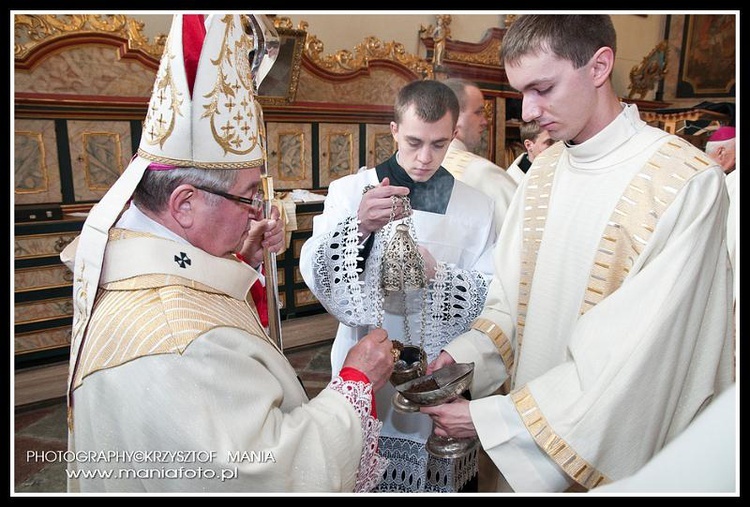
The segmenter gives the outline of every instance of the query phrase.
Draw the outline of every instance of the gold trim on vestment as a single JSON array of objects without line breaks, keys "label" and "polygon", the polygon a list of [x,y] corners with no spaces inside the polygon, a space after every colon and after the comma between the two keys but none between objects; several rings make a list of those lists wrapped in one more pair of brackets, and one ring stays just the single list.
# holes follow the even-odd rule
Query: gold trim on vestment
[{"label": "gold trim on vestment", "polygon": [[588,490],[612,481],[577,454],[568,443],[558,435],[554,433],[526,385],[510,394],[512,400],[526,427],[536,442],[563,470],[568,475],[579,484]]},{"label": "gold trim on vestment", "polygon": [[513,349],[509,339],[504,333],[499,325],[486,318],[479,317],[471,324],[471,328],[479,331],[486,335],[491,339],[499,353],[509,375],[513,367],[514,358]]},{"label": "gold trim on vestment", "polygon": [[[523,221],[523,233],[517,316],[516,339],[516,358],[520,354],[523,338],[527,308],[530,295],[533,275],[545,225],[551,190],[558,159],[564,148],[564,144],[560,142],[548,148],[536,157],[534,166],[527,175],[528,183],[525,198],[526,203]],[[512,384],[515,380],[515,369],[510,372]]]},{"label": "gold trim on vestment", "polygon": [[163,354],[182,354],[189,345],[203,334],[217,327],[233,327],[265,339],[270,343],[255,313],[244,300],[238,300],[222,294],[209,293],[181,285],[170,285],[136,290],[100,290],[82,351],[80,365],[73,380],[73,389],[80,386],[85,377],[100,370],[112,368],[142,357]]},{"label": "gold trim on vestment", "polygon": [[649,160],[640,172],[636,174],[619,200],[607,224],[596,253],[589,280],[580,310],[581,316],[620,287],[651,237],[658,221],[690,178],[709,166],[710,162],[706,157],[698,156],[688,158],[680,152],[687,149],[692,150],[693,146],[685,140],[678,139],[665,143]]},{"label": "gold trim on vestment", "polygon": [[[709,159],[701,154],[685,156],[685,150],[693,151],[693,145],[680,138],[673,138],[662,145],[633,178],[618,201],[606,226],[593,262],[587,287],[580,310],[582,315],[620,287],[656,228],[658,220],[690,179],[712,165]],[[528,174],[529,181],[526,199],[527,204],[524,223],[522,267],[519,290],[516,364],[520,356],[525,317],[537,255],[544,229],[549,199],[549,192],[563,145],[558,142],[538,156],[534,166]],[[510,395],[527,428],[537,443],[576,482],[589,489],[609,481],[606,477],[577,455],[570,446],[552,431],[526,386],[522,386]],[[515,370],[511,379],[511,386],[515,387]]]},{"label": "gold trim on vestment", "polygon": [[[217,327],[235,328],[264,339],[278,349],[267,336],[253,307],[245,298],[248,292],[212,287],[191,278],[191,272],[187,271],[182,275],[162,272],[150,273],[149,269],[157,265],[152,261],[148,266],[144,265],[125,277],[113,277],[109,282],[104,275],[96,300],[72,383],[72,389],[79,387],[87,375],[103,369],[112,368],[145,356],[163,354],[182,354],[191,343],[203,334]],[[158,244],[166,240],[148,234],[120,229],[110,229],[108,251],[127,241],[151,239]],[[234,275],[244,274],[245,266],[237,261],[238,272]],[[209,261],[226,262],[203,253]],[[221,269],[236,269],[230,263]],[[248,276],[247,284],[254,280]],[[192,275],[200,278],[200,272]],[[202,255],[196,251],[193,256]]]}]

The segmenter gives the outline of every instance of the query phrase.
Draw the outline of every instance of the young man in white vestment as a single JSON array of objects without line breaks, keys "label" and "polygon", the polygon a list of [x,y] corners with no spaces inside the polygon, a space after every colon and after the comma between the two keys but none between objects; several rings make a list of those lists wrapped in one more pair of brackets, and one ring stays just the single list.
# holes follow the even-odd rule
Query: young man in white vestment
[{"label": "young man in white vestment", "polygon": [[[461,437],[476,436],[503,476],[502,491],[553,492],[594,488],[633,474],[687,427],[701,410],[732,383],[732,282],[724,236],[728,203],[721,169],[694,145],[643,122],[636,107],[619,101],[610,80],[615,59],[616,35],[609,15],[552,16],[519,16],[503,39],[502,58],[510,84],[523,94],[522,115],[525,121],[535,120],[559,142],[546,149],[534,161],[511,206],[495,250],[495,273],[483,312],[469,331],[448,344],[429,370],[454,362],[475,362],[471,399],[420,409],[434,418],[437,434]],[[493,394],[509,378],[509,395]]]},{"label": "young man in white vestment", "polygon": [[[455,134],[459,108],[457,97],[446,85],[434,80],[410,82],[400,90],[395,102],[394,119],[389,126],[399,149],[391,158],[374,168],[365,169],[331,182],[322,215],[314,217],[312,237],[305,242],[300,255],[300,268],[306,283],[325,307],[340,323],[331,353],[332,373],[336,375],[348,350],[374,327],[386,328],[390,338],[408,345],[422,346],[429,360],[433,360],[447,341],[465,331],[481,310],[492,273],[492,248],[496,239],[492,200],[481,192],[455,179],[441,164]],[[378,450],[391,462],[379,491],[452,491],[476,488],[477,460],[476,448],[463,459],[438,459],[427,455],[425,443],[431,431],[431,419],[420,413],[397,413],[390,402],[396,390],[389,384],[377,394],[378,417],[384,422]],[[420,290],[385,292],[381,283],[386,264],[392,261],[388,249],[400,236],[396,226],[407,228],[423,259],[426,286]]]},{"label": "young man in white vestment", "polygon": [[458,132],[450,145],[442,164],[455,178],[481,191],[494,200],[495,223],[498,234],[502,226],[508,207],[517,187],[517,183],[504,169],[476,153],[481,144],[482,135],[487,128],[483,94],[477,84],[463,78],[450,78],[442,82],[451,88],[459,99],[460,113],[456,128]]},{"label": "young man in white vestment", "polygon": [[[262,112],[254,97],[256,85],[249,60],[253,47],[244,15],[175,15],[161,62],[137,154],[123,174],[91,212],[78,239],[61,257],[74,260],[74,317],[69,380],[69,450],[77,457],[68,464],[69,492],[195,493],[200,492],[336,492],[369,491],[381,478],[386,462],[376,452],[380,424],[374,416],[373,393],[386,382],[393,368],[392,344],[382,329],[368,334],[345,357],[342,370],[316,398],[309,399],[295,372],[275,342],[265,333],[248,292],[259,273],[233,255],[240,250],[254,263],[258,257],[245,243],[251,224],[262,221],[262,197],[258,192],[265,156]],[[256,227],[256,252],[284,240],[279,220],[268,220],[260,231]]]}]

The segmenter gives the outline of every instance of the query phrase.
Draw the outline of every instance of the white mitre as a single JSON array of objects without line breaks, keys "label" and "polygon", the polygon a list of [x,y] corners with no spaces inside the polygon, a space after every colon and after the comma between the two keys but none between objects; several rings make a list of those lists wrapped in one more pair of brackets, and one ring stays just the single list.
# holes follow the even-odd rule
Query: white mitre
[{"label": "white mitre", "polygon": [[80,235],[60,256],[69,266],[74,259],[74,315],[70,355],[69,387],[96,296],[109,231],[132,195],[147,168],[192,167],[206,169],[241,169],[264,166],[266,158],[262,110],[256,100],[250,58],[255,50],[251,27],[247,17],[239,14],[213,15],[177,14],[174,18],[155,81],[137,153],[124,172],[103,197],[91,210]]}]

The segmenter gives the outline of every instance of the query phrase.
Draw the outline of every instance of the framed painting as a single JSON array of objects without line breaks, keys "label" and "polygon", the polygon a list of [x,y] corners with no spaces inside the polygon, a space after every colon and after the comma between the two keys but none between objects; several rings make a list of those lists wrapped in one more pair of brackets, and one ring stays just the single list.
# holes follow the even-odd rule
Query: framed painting
[{"label": "framed painting", "polygon": [[676,97],[681,98],[708,97],[735,97],[736,63],[736,15],[730,14],[715,15],[686,15],[683,30],[682,51]]},{"label": "framed painting", "polygon": [[279,52],[275,61],[268,74],[262,81],[258,90],[258,99],[261,105],[283,105],[292,103],[295,98],[299,80],[299,76],[306,34],[304,30],[285,28],[276,28],[279,36]]}]

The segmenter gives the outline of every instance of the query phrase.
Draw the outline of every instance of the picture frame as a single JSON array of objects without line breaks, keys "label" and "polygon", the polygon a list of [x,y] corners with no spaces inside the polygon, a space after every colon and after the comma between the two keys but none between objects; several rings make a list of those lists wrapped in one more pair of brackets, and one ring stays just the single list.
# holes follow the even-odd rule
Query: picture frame
[{"label": "picture frame", "polygon": [[307,32],[303,30],[287,28],[276,28],[279,38],[279,53],[267,76],[263,80],[258,89],[258,99],[261,105],[286,105],[294,102],[298,85],[303,53]]},{"label": "picture frame", "polygon": [[682,51],[676,93],[676,98],[723,97],[734,97],[736,76],[736,16],[732,14],[711,14],[709,15],[686,15],[683,28]]}]

